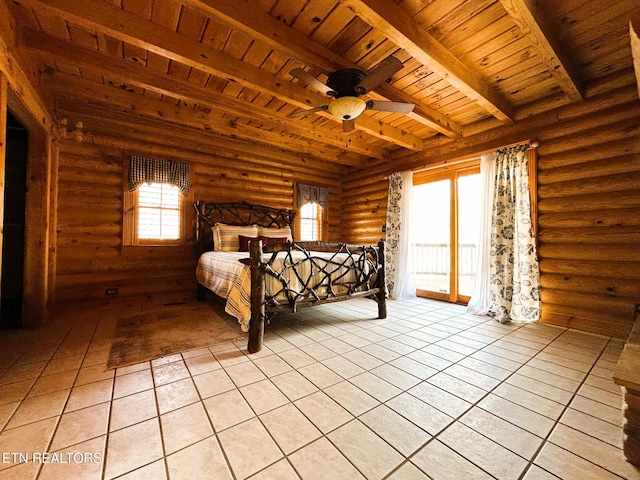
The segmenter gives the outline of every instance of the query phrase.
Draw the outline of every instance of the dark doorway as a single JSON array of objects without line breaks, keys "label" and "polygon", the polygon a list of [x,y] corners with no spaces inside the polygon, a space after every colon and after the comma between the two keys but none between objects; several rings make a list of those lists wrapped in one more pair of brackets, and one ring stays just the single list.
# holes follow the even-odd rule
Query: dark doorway
[{"label": "dark doorway", "polygon": [[7,130],[5,174],[2,262],[0,301],[0,325],[4,328],[21,326],[23,295],[24,271],[26,190],[29,134],[22,124],[8,111],[7,118]]}]

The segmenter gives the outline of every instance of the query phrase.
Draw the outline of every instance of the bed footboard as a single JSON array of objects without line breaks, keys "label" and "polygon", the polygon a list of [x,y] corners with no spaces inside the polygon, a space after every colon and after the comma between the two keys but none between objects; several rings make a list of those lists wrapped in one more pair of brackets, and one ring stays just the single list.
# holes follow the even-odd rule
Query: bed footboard
[{"label": "bed footboard", "polygon": [[[263,251],[262,241],[251,241],[250,246],[250,258],[245,261],[251,270],[251,317],[249,329],[248,351],[253,354],[261,349],[264,332],[265,321],[268,315],[282,310],[295,312],[298,308],[362,297],[372,298],[378,305],[378,318],[386,318],[386,291],[384,269],[384,242],[379,242],[377,246],[360,246],[341,243],[311,242],[303,242],[280,244],[268,247],[267,252]],[[276,279],[271,284],[279,285],[271,293],[265,294],[265,283],[267,276]]]}]

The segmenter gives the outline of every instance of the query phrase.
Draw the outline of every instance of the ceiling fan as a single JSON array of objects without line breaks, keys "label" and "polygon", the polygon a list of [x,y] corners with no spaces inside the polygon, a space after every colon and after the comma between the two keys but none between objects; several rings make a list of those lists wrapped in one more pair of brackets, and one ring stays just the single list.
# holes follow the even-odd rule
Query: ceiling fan
[{"label": "ceiling fan", "polygon": [[326,85],[301,68],[295,68],[288,73],[315,89],[333,98],[328,104],[297,112],[287,115],[291,118],[302,117],[318,111],[327,111],[343,121],[343,131],[348,132],[355,128],[355,119],[366,109],[406,114],[411,112],[415,105],[411,103],[394,102],[390,101],[364,100],[359,98],[391,78],[403,65],[396,57],[389,56],[368,72],[357,69],[341,69],[329,74]]}]

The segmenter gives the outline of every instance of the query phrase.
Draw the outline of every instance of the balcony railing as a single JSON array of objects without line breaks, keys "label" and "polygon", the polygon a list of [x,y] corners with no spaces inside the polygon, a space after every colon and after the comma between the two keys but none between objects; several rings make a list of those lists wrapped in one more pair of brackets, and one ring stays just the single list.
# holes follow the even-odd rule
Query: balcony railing
[{"label": "balcony railing", "polygon": [[[449,244],[443,243],[416,243],[412,245],[412,264],[411,273],[420,275],[423,274],[448,274],[450,270],[450,248]],[[458,254],[458,275],[474,275],[476,268],[477,250],[475,244],[460,244]]]}]

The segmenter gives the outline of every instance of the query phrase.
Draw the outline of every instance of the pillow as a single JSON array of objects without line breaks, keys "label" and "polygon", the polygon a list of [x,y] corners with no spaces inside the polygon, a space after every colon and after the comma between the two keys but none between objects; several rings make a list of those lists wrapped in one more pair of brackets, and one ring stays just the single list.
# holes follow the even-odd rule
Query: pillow
[{"label": "pillow", "polygon": [[258,237],[258,229],[257,225],[243,226],[230,225],[218,223],[212,227],[214,242],[214,251],[238,252],[240,247],[239,240],[239,234],[248,237]]},{"label": "pillow", "polygon": [[238,251],[241,252],[248,252],[249,250],[249,243],[252,239],[253,240],[261,239],[261,237],[250,237],[242,235],[238,235],[239,244],[239,248]]},{"label": "pillow", "polygon": [[239,242],[239,252],[249,252],[249,242],[252,240],[262,240],[263,247],[279,243],[285,243],[289,241],[289,239],[285,237],[278,238],[272,237],[264,237],[260,236],[256,237],[248,237],[241,235],[238,236]]},{"label": "pillow", "polygon": [[285,237],[289,241],[293,241],[292,236],[291,229],[289,226],[281,228],[270,228],[259,226],[258,229],[258,235],[271,238],[281,238]]},{"label": "pillow", "polygon": [[258,237],[263,241],[263,245],[271,245],[279,243],[285,243],[290,241],[289,238],[285,237]]}]

